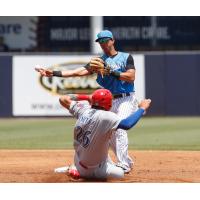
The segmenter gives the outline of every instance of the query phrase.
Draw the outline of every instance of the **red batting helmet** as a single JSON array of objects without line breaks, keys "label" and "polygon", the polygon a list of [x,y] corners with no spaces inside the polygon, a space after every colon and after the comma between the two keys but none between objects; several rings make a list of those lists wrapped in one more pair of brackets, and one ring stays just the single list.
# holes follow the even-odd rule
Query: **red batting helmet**
[{"label": "red batting helmet", "polygon": [[111,109],[112,105],[112,95],[110,91],[106,89],[99,89],[95,91],[94,91],[92,95],[92,106],[103,108],[103,109],[108,111],[109,110]]}]

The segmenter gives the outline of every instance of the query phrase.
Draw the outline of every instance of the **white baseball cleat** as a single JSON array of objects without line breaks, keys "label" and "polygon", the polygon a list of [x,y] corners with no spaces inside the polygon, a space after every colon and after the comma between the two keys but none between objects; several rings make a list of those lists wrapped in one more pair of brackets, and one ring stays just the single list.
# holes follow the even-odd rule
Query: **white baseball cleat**
[{"label": "white baseball cleat", "polygon": [[69,170],[70,166],[65,166],[63,167],[55,168],[54,171],[56,173],[67,173]]},{"label": "white baseball cleat", "polygon": [[116,166],[122,168],[125,174],[128,174],[132,169],[131,168],[124,165],[120,163],[117,163]]},{"label": "white baseball cleat", "polygon": [[78,171],[75,166],[76,165],[71,164],[73,165],[63,166],[65,167],[55,168],[54,171],[56,173],[64,173],[75,179],[79,179],[80,177],[80,175]]}]

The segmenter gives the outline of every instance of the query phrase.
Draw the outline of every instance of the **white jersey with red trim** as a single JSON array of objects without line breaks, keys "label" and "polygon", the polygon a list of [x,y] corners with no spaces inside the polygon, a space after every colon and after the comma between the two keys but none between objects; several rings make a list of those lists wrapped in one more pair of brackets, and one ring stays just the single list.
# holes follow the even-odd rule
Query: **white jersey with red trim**
[{"label": "white jersey with red trim", "polygon": [[78,119],[75,125],[74,132],[74,146],[77,159],[85,166],[90,167],[94,167],[98,165],[102,162],[106,160],[108,156],[109,142],[110,138],[112,134],[116,129],[121,120],[115,113],[108,111],[99,110],[93,109],[91,107],[88,103],[82,102],[84,101],[78,102],[72,101],[69,111]]}]

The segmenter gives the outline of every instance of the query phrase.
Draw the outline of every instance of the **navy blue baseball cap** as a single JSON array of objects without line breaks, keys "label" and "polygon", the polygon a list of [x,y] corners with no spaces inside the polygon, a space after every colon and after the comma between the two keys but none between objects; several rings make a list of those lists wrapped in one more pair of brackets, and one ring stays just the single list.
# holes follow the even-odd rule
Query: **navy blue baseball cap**
[{"label": "navy blue baseball cap", "polygon": [[102,31],[97,34],[97,40],[96,38],[95,42],[99,42],[100,39],[105,38],[106,40],[106,37],[109,41],[109,39],[113,39],[113,35],[111,31],[107,30],[104,30]]}]

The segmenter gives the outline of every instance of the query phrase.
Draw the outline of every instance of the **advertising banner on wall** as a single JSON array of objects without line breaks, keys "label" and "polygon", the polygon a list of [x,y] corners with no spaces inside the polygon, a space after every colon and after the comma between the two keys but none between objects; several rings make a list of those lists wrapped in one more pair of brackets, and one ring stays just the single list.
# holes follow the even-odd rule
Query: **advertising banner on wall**
[{"label": "advertising banner on wall", "polygon": [[1,15],[0,20],[0,37],[4,37],[4,44],[8,46],[9,49],[29,49],[36,46],[37,44],[37,31],[37,22],[38,18],[36,17],[26,16],[22,17],[16,16],[10,16],[2,17]]},{"label": "advertising banner on wall", "polygon": [[80,51],[89,52],[90,50],[90,17],[88,16],[55,16],[47,17],[46,16],[44,21],[43,19],[43,26],[39,26],[38,29],[38,36],[41,40],[40,41],[40,45],[43,46],[53,49],[55,51],[76,51],[74,52]]},{"label": "advertising banner on wall", "polygon": [[[94,90],[99,88],[99,86],[96,82],[96,74],[92,75],[83,77],[72,77],[68,78],[52,77],[51,78],[45,77],[41,77],[38,72],[34,70],[35,65],[39,65],[55,70],[75,69],[75,68],[86,65],[89,61],[91,59],[91,55],[73,56],[14,56],[13,59],[13,116],[63,116],[70,115],[68,111],[59,105],[59,96],[63,94],[78,93],[92,93]],[[136,96],[140,99],[144,98],[145,94],[144,71],[144,55],[135,55],[134,59],[137,70],[137,78],[135,82],[136,90]]]},{"label": "advertising banner on wall", "polygon": [[158,47],[154,50],[162,49],[160,50],[169,49],[187,49],[192,46],[199,50],[200,38],[199,36],[200,32],[199,20],[200,20],[199,16],[160,16],[156,17],[150,16],[104,16],[104,28],[111,30],[117,42],[118,48],[125,49],[141,49],[143,48],[151,50],[156,47]]}]

